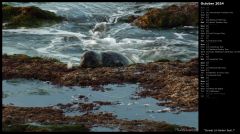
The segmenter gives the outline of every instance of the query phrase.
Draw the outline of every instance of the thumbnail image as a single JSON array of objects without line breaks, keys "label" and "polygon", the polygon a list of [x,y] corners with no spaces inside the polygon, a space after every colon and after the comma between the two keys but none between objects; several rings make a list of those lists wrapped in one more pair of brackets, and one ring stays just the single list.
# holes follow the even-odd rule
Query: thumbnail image
[{"label": "thumbnail image", "polygon": [[143,132],[166,131],[198,131],[198,11],[198,3],[190,2],[2,2],[2,131],[11,131],[52,132],[68,132],[72,131],[99,132]]}]

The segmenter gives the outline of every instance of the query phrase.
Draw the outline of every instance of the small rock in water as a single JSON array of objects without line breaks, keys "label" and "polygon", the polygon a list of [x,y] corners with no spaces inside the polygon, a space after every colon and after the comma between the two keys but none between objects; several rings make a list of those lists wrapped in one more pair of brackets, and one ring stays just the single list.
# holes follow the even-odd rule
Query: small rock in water
[{"label": "small rock in water", "polygon": [[74,36],[65,36],[64,38],[63,36],[63,41],[68,42],[80,41],[78,37]]}]

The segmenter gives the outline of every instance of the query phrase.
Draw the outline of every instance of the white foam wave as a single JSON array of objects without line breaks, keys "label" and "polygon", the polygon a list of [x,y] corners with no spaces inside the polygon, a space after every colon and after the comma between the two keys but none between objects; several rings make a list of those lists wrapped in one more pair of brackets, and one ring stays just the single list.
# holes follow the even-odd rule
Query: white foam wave
[{"label": "white foam wave", "polygon": [[47,54],[53,52],[57,52],[55,51],[54,51],[53,47],[54,49],[55,45],[57,45],[57,43],[61,42],[61,39],[63,38],[59,37],[55,37],[57,38],[54,38],[48,46],[40,48],[37,48],[36,51],[40,52],[38,53]]},{"label": "white foam wave", "polygon": [[174,35],[176,35],[178,39],[184,39],[184,37],[182,37],[189,34],[179,33],[174,33]]},{"label": "white foam wave", "polygon": [[4,29],[1,31],[5,32],[9,32],[22,34],[26,34],[41,35],[71,35],[79,37],[79,38],[86,37],[86,35],[80,33],[80,32],[78,33],[61,30],[59,30],[52,28],[42,28],[40,29],[36,28],[26,29],[22,28],[20,29]]},{"label": "white foam wave", "polygon": [[157,40],[167,39],[166,38],[165,36],[159,36],[161,37],[156,37]]},{"label": "white foam wave", "polygon": [[114,35],[120,32],[121,31],[128,29],[132,27],[131,24],[125,23],[124,23],[119,26],[115,27],[111,29],[110,29],[109,33],[112,35]]}]

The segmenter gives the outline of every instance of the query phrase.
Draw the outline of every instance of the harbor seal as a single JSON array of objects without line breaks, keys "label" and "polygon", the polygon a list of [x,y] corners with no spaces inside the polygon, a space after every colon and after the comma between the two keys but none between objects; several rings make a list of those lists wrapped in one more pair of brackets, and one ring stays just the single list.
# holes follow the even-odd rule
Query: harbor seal
[{"label": "harbor seal", "polygon": [[80,67],[90,68],[101,67],[117,67],[124,66],[129,64],[129,59],[124,56],[118,53],[109,51],[105,52],[98,53],[93,51],[86,51],[82,56],[80,62]]}]

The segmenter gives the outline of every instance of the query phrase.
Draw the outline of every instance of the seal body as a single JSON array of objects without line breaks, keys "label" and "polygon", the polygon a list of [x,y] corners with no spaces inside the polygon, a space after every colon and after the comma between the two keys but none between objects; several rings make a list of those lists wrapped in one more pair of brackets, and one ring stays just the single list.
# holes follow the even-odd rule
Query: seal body
[{"label": "seal body", "polygon": [[128,65],[129,63],[127,58],[120,54],[115,52],[102,52],[101,54],[102,58],[102,62],[103,66],[108,67],[123,66]]},{"label": "seal body", "polygon": [[81,58],[80,65],[82,67],[88,68],[103,67],[117,67],[124,66],[129,64],[129,60],[127,58],[120,54],[115,52],[110,52],[112,51],[98,53],[93,51],[86,51]]},{"label": "seal body", "polygon": [[82,67],[89,68],[93,68],[101,66],[102,62],[101,64],[101,55],[93,51],[89,51],[85,52],[81,58],[80,65]]}]

